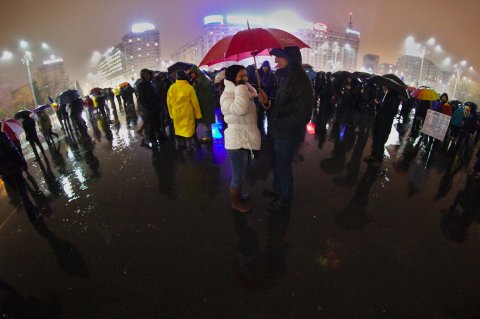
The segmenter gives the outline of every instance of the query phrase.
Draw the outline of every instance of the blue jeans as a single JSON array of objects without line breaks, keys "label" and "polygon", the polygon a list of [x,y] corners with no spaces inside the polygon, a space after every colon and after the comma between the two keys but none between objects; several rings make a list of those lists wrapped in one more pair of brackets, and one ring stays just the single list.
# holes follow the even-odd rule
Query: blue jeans
[{"label": "blue jeans", "polygon": [[293,197],[293,169],[292,165],[293,157],[298,140],[298,139],[292,136],[290,137],[273,137],[273,144],[274,158],[273,156],[274,172],[273,189],[280,195],[279,199],[281,204],[290,205]]},{"label": "blue jeans", "polygon": [[228,155],[231,163],[232,169],[232,178],[230,186],[232,188],[240,188],[244,181],[247,168],[249,160],[250,151],[246,149],[237,149],[233,150],[227,150]]}]

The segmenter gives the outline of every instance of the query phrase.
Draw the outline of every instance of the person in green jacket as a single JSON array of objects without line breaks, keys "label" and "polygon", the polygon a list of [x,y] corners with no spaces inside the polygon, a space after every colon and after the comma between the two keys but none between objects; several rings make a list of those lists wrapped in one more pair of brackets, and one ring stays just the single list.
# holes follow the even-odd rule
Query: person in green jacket
[{"label": "person in green jacket", "polygon": [[200,106],[201,112],[203,117],[202,121],[205,126],[205,136],[201,138],[201,142],[207,144],[212,143],[212,131],[211,126],[215,121],[215,116],[214,109],[215,103],[214,90],[212,82],[195,64],[188,71],[189,75],[192,80]]}]

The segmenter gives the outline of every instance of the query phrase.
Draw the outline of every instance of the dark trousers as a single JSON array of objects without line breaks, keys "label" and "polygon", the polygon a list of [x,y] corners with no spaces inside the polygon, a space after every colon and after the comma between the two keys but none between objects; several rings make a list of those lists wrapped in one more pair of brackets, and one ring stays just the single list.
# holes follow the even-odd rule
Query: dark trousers
[{"label": "dark trousers", "polygon": [[43,156],[46,157],[45,154],[43,147],[37,135],[28,139],[33,151],[36,158],[36,159],[40,160],[40,158],[36,148],[36,145],[38,145]]},{"label": "dark trousers", "polygon": [[21,172],[19,173],[3,177],[4,181],[11,187],[15,190],[20,197],[24,208],[30,221],[35,221],[39,215],[37,207],[33,203],[28,195],[27,186],[26,182]]},{"label": "dark trousers", "polygon": [[152,143],[156,143],[157,139],[159,142],[163,137],[164,133],[162,128],[163,126],[161,115],[160,113],[156,114],[150,114],[146,113],[143,118],[144,118],[145,127],[147,135],[147,136]]},{"label": "dark trousers", "polygon": [[291,204],[293,197],[293,169],[292,165],[294,152],[297,144],[298,144],[298,137],[291,136],[287,137],[277,137],[273,136],[273,160],[274,172],[273,189],[280,195],[279,199],[282,204],[289,205]]},{"label": "dark trousers", "polygon": [[381,117],[375,119],[373,131],[373,139],[372,152],[372,156],[381,161],[383,158],[385,144],[387,141],[390,134],[393,123],[393,118],[385,118]]}]

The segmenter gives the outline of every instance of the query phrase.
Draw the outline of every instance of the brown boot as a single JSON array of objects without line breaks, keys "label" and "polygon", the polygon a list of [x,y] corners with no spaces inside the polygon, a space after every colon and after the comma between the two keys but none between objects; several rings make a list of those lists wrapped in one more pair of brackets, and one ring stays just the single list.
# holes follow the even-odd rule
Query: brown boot
[{"label": "brown boot", "polygon": [[233,209],[241,213],[250,213],[252,209],[248,206],[244,204],[240,201],[240,189],[236,188],[231,188],[229,189],[231,196],[232,205],[232,209]]}]

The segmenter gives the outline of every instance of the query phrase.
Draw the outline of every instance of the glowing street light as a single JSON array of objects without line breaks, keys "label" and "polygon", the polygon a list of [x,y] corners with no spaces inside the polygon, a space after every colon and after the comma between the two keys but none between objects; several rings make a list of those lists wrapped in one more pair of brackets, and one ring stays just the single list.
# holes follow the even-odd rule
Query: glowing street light
[{"label": "glowing street light", "polygon": [[4,50],[6,51],[3,51],[1,58],[3,60],[10,60],[13,56],[13,55],[10,51]]},{"label": "glowing street light", "polygon": [[[455,95],[456,93],[457,87],[461,78],[463,71],[467,64],[467,60],[463,60],[459,63],[454,65],[454,66],[456,73],[455,72],[456,79],[453,94],[453,99],[457,98],[456,97]],[[470,71],[474,71],[473,66],[471,66],[467,69]],[[465,76],[464,79],[466,78]]]},{"label": "glowing street light", "polygon": [[44,49],[48,49],[49,48],[48,44],[44,42],[44,43],[41,44],[41,47]]}]

